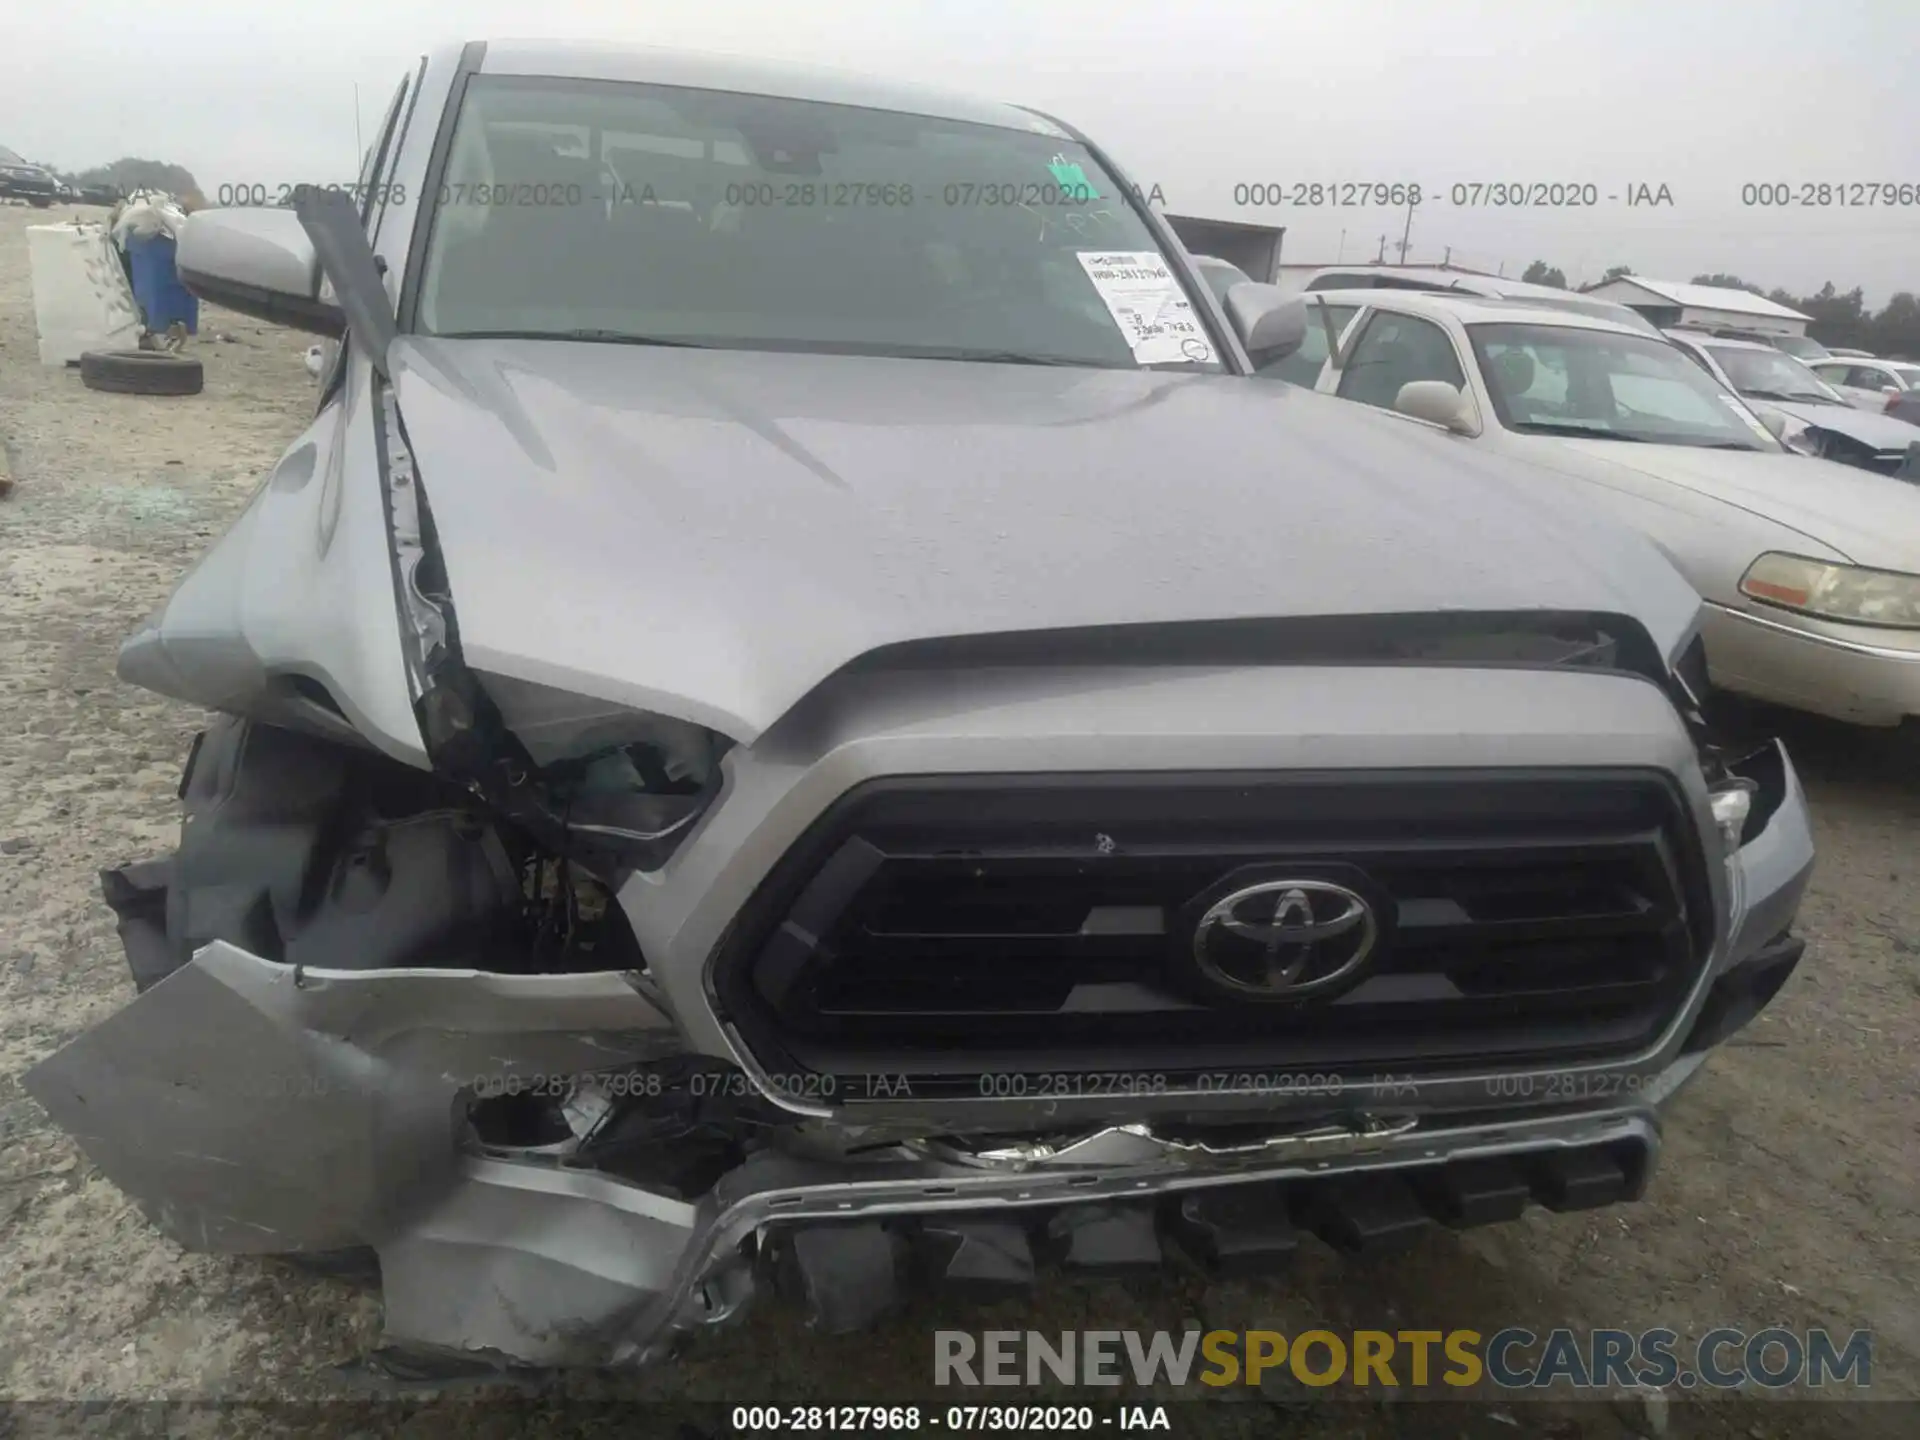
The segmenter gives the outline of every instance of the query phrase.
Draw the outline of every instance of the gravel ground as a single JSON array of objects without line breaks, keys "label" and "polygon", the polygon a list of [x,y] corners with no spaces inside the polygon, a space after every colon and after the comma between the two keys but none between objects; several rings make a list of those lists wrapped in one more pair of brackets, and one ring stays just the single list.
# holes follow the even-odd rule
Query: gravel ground
[{"label": "gravel ground", "polygon": [[[38,366],[23,226],[58,216],[0,205],[0,434],[17,486],[0,504],[0,1313],[0,1397],[18,1401],[316,1401],[358,1394],[341,1366],[378,1341],[377,1296],[268,1262],[184,1254],[157,1233],[20,1091],[18,1073],[133,995],[95,871],[172,846],[179,763],[202,716],[114,681],[114,648],[231,517],[312,411],[303,337],[211,310],[191,351],[206,362],[206,394],[189,398],[131,398],[85,391],[76,372]],[[1663,1160],[1645,1203],[1589,1215],[1544,1215],[1492,1231],[1437,1235],[1393,1265],[1355,1266],[1315,1250],[1279,1282],[1207,1285],[1179,1273],[1139,1286],[1046,1284],[1033,1305],[968,1310],[924,1304],[877,1335],[839,1341],[813,1335],[770,1301],[675,1364],[639,1377],[567,1379],[528,1403],[583,1399],[846,1401],[930,1398],[931,1328],[1239,1328],[1669,1326],[1686,1336],[1717,1326],[1872,1329],[1876,1396],[1920,1401],[1920,1105],[1912,1056],[1920,1052],[1920,757],[1888,736],[1798,722],[1789,739],[1813,797],[1821,864],[1802,916],[1811,956],[1767,1015],[1718,1054],[1673,1111]],[[1914,1405],[1785,1405],[1744,1398],[1662,1412],[1638,1402],[1509,1405],[1509,1414],[1270,1387],[1234,1402],[1181,1407],[1178,1432],[1609,1436],[1648,1432],[1740,1436],[1920,1434]],[[443,1399],[409,1413],[408,1433],[466,1433],[506,1424],[511,1409]],[[273,1411],[288,1426],[324,1412]],[[579,1411],[584,1430],[617,1420]]]}]

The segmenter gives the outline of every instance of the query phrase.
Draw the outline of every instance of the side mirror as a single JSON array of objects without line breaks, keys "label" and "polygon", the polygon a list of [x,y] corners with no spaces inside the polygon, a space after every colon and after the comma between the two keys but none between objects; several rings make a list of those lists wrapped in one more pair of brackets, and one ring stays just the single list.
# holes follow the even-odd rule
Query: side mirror
[{"label": "side mirror", "polygon": [[1475,430],[1475,419],[1466,396],[1460,389],[1445,381],[1423,380],[1405,383],[1397,394],[1394,407],[1399,413],[1436,424],[1455,434],[1472,434]]},{"label": "side mirror", "polygon": [[336,338],[345,332],[345,319],[340,307],[320,299],[320,269],[315,249],[294,208],[246,207],[204,210],[189,216],[178,241],[176,264],[182,284],[199,298],[275,324]]},{"label": "side mirror", "polygon": [[1292,354],[1300,348],[1306,338],[1308,322],[1307,301],[1300,296],[1287,293],[1270,284],[1249,281],[1236,284],[1226,292],[1224,310],[1256,369]]},{"label": "side mirror", "polygon": [[1895,396],[1903,393],[1899,387],[1894,385],[1885,385],[1881,387],[1881,394],[1889,396]]},{"label": "side mirror", "polygon": [[1778,441],[1784,443],[1788,419],[1785,413],[1771,407],[1755,406],[1754,411],[1767,431]]}]

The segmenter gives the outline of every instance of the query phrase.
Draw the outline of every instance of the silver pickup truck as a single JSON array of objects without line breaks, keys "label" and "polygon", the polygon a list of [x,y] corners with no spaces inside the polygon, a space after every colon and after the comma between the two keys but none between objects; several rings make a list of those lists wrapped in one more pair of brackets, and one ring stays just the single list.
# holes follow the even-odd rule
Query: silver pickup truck
[{"label": "silver pickup truck", "polygon": [[389,1345],[412,1360],[531,1366],[638,1364],[737,1312],[761,1282],[791,1287],[829,1329],[869,1324],[918,1282],[1021,1287],[1046,1265],[1098,1272],[1182,1252],[1213,1268],[1282,1261],[1306,1235],[1358,1252],[1446,1226],[1636,1199],[1656,1159],[1661,1108],[1785,982],[1803,948],[1789,933],[1812,860],[1804,798],[1780,746],[1719,733],[1701,658],[1698,597],[1644,540],[1557,499],[1528,469],[1329,397],[1249,377],[1302,341],[1302,304],[1253,283],[1214,298],[1161,218],[1093,141],[1041,113],[816,72],[620,47],[474,43],[430,56],[403,82],[356,185],[191,218],[178,264],[200,296],[337,340],[313,421],[119,660],[125,681],[221,713],[187,757],[179,847],[103,874],[139,994],[29,1072],[27,1088],[166,1232],[196,1250],[379,1261]]}]

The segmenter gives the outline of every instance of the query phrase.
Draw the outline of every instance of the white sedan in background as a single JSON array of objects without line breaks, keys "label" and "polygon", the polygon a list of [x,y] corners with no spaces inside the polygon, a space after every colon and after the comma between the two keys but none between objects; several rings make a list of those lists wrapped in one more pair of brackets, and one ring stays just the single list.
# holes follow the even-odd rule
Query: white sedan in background
[{"label": "white sedan in background", "polygon": [[1810,367],[1818,377],[1859,409],[1886,412],[1900,396],[1920,389],[1920,362],[1890,360],[1864,356],[1839,356],[1837,351],[1834,358],[1812,363]]},{"label": "white sedan in background", "polygon": [[1889,726],[1920,715],[1920,487],[1861,469],[1789,453],[1747,404],[1673,344],[1635,329],[1585,315],[1499,300],[1389,291],[1350,291],[1308,296],[1310,326],[1320,326],[1319,301],[1352,311],[1332,347],[1314,388],[1433,429],[1437,441],[1488,447],[1529,461],[1544,486],[1560,482],[1583,500],[1639,528],[1664,549],[1707,602],[1703,630],[1712,681],[1725,690],[1858,723]]}]

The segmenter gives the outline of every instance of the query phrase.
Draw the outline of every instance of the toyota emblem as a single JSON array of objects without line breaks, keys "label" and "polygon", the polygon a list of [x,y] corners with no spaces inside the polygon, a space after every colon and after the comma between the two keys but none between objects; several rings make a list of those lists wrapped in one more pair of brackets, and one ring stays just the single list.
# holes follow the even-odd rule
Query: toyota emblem
[{"label": "toyota emblem", "polygon": [[1298,999],[1328,991],[1353,977],[1375,947],[1380,928],[1371,903],[1357,891],[1327,880],[1282,878],[1244,886],[1219,899],[1201,915],[1193,935],[1193,956],[1200,973],[1214,985],[1247,998],[1274,1001]]}]

